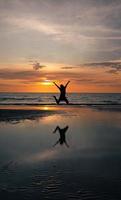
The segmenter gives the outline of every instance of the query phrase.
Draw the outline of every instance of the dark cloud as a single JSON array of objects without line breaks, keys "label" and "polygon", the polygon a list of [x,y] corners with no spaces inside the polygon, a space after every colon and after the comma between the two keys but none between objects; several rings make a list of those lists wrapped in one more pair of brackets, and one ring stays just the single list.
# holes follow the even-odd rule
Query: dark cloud
[{"label": "dark cloud", "polygon": [[61,69],[68,69],[66,70],[70,69],[73,69],[75,67],[73,66],[64,66],[66,67],[61,67]]},{"label": "dark cloud", "polygon": [[114,66],[121,65],[121,62],[96,62],[92,63],[87,63],[83,65],[86,66],[96,66],[99,67],[97,66],[101,67],[99,66],[105,67],[109,67]]},{"label": "dark cloud", "polygon": [[121,63],[116,65],[111,66],[111,68],[113,68],[107,71],[108,73],[117,74],[120,72],[121,72]]},{"label": "dark cloud", "polygon": [[110,69],[106,71],[107,73],[118,74],[120,71],[121,73],[121,62],[102,62],[98,63],[89,63],[84,65],[84,66],[93,67],[97,67],[108,68]]},{"label": "dark cloud", "polygon": [[33,69],[37,70],[47,67],[45,65],[41,65],[39,62],[35,62],[34,64],[33,62]]},{"label": "dark cloud", "polygon": [[[15,80],[30,80],[36,77],[39,77],[40,76],[40,72],[39,72],[32,70],[25,70],[27,71],[23,70],[20,71],[16,70],[12,70],[5,68],[7,69],[0,69],[0,79],[8,80],[6,79]],[[43,73],[41,71],[41,77]]]},{"label": "dark cloud", "polygon": [[107,73],[118,74],[121,70],[121,62],[96,62],[94,63],[90,63],[82,64],[75,66],[69,66],[65,67],[67,66],[60,68],[63,69],[69,70],[73,69],[86,67],[95,68],[99,68],[97,67],[102,68],[108,68],[110,69],[106,71]]}]

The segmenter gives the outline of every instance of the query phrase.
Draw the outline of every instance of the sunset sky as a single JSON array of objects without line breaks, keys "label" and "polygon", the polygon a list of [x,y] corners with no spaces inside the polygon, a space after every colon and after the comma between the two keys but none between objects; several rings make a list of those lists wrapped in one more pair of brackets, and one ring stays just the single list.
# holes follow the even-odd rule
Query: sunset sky
[{"label": "sunset sky", "polygon": [[68,89],[69,92],[121,92],[121,0],[0,0],[0,92],[56,92],[57,88],[51,83],[54,81],[65,84],[69,79],[71,82]]}]

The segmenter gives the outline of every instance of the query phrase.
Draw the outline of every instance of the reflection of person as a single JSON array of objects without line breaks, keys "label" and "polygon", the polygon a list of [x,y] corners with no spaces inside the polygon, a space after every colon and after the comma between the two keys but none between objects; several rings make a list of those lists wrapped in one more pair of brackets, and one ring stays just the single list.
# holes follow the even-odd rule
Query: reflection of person
[{"label": "reflection of person", "polygon": [[58,100],[56,97],[57,96],[54,96],[56,103],[59,104],[61,100],[62,101],[65,101],[67,105],[68,103],[69,105],[69,102],[66,96],[66,89],[70,81],[68,81],[65,86],[61,84],[59,87],[55,82],[53,82],[57,87],[60,91],[60,96]]},{"label": "reflection of person", "polygon": [[60,128],[58,125],[53,132],[53,133],[57,133],[55,132],[58,131],[60,135],[60,136],[59,140],[52,146],[56,146],[59,142],[61,146],[62,145],[65,143],[66,146],[69,147],[68,143],[67,145],[66,137],[66,133],[69,127],[67,126],[63,128]]}]

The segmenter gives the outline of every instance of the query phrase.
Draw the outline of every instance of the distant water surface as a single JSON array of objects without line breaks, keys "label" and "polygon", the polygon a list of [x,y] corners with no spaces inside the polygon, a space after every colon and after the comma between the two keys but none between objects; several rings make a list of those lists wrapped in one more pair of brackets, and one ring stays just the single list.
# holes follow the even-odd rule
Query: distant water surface
[{"label": "distant water surface", "polygon": [[[4,105],[25,104],[23,105],[32,104],[48,104],[55,103],[53,96],[54,95],[59,96],[59,94],[47,93],[0,93],[0,105]],[[94,104],[121,104],[121,93],[110,93],[106,94],[100,93],[80,93],[70,93],[67,95],[70,103],[74,103],[76,104],[80,103],[89,104],[87,103]]]}]

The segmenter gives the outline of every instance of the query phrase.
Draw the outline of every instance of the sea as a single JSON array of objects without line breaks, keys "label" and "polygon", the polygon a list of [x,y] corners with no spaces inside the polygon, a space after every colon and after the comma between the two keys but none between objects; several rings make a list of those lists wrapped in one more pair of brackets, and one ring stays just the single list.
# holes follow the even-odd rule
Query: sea
[{"label": "sea", "polygon": [[[54,95],[58,97],[57,98],[59,97],[59,93],[0,93],[0,105],[33,105],[50,104],[54,104],[55,102],[54,98],[53,97]],[[101,104],[120,105],[121,103],[121,93],[69,93],[67,96],[70,103],[75,104]]]}]

